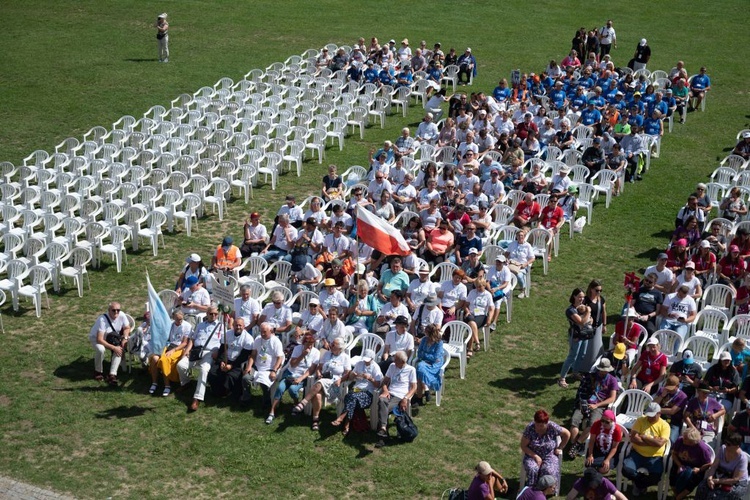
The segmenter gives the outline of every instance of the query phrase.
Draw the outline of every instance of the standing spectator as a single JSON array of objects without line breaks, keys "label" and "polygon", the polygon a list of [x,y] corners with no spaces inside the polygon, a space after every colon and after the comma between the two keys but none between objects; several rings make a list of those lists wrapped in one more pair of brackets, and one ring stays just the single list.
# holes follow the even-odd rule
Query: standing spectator
[{"label": "standing spectator", "polygon": [[599,39],[600,59],[604,58],[604,56],[610,53],[612,47],[617,48],[617,41],[615,29],[614,30],[612,19],[606,21],[606,25],[599,30]]},{"label": "standing spectator", "polygon": [[584,304],[585,294],[580,288],[575,288],[569,297],[570,306],[566,309],[565,313],[569,323],[568,336],[569,352],[563,364],[558,381],[558,385],[563,388],[567,388],[566,376],[571,369],[575,372],[578,366],[576,366],[585,355],[589,340],[593,333],[593,329],[590,328],[591,324],[591,308]]},{"label": "standing spectator", "polygon": [[165,63],[169,62],[169,50],[168,46],[169,38],[168,32],[169,26],[166,20],[167,16],[167,13],[162,13],[157,18],[155,25],[157,32],[156,36],[158,47],[158,53],[159,63],[164,62]]},{"label": "standing spectator", "polygon": [[633,58],[633,70],[636,71],[640,69],[645,69],[650,59],[651,55],[651,50],[645,38],[642,38],[639,43],[635,50]]}]

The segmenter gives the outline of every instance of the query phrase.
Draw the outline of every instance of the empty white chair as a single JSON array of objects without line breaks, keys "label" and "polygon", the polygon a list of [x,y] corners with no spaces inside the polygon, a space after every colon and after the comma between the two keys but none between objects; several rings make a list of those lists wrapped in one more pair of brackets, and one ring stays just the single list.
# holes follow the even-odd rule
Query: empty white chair
[{"label": "empty white chair", "polygon": [[[615,412],[617,423],[630,430],[637,419],[643,415],[643,412],[648,403],[652,402],[653,398],[646,392],[638,389],[627,389],[621,393],[613,404],[611,409]],[[626,402],[628,406],[624,406]]]},{"label": "empty white chair", "polygon": [[0,280],[0,291],[12,294],[11,295],[12,304],[14,312],[18,310],[18,291],[21,285],[21,280],[27,276],[28,272],[28,267],[25,262],[13,259],[8,262],[6,266],[6,278]]},{"label": "empty white chair", "polygon": [[459,359],[460,367],[460,378],[464,380],[466,371],[468,346],[472,334],[471,329],[468,324],[460,321],[451,321],[442,326],[441,330],[444,336],[447,331],[450,339],[443,347],[450,352],[451,356]]},{"label": "empty white chair", "polygon": [[[187,236],[191,237],[191,228],[193,224],[197,225],[198,219],[198,210],[201,206],[202,202],[200,197],[197,194],[189,193],[182,198],[180,206],[181,210],[175,210],[172,214],[172,220],[182,220],[184,225]],[[169,231],[171,232],[173,228],[169,227]]]},{"label": "empty white chair", "polygon": [[724,337],[724,327],[729,321],[727,317],[722,311],[714,309],[705,309],[698,312],[694,320],[690,326],[691,336],[706,336],[714,340],[721,345],[728,340]]},{"label": "empty white chair", "polygon": [[[74,248],[67,257],[65,262],[64,261],[60,263],[59,273],[62,278],[72,278],[77,288],[79,297],[83,297],[83,280],[85,276],[88,285],[89,292],[91,290],[90,281],[86,266],[92,261],[92,256],[88,249],[82,248]],[[64,266],[66,261],[72,265],[66,266]]]},{"label": "empty white chair", "polygon": [[732,288],[726,285],[718,284],[714,284],[706,287],[700,300],[699,307],[700,310],[711,309],[719,310],[725,313],[727,317],[731,317],[734,310],[734,304],[736,293]]},{"label": "empty white chair", "polygon": [[158,252],[159,240],[160,238],[163,248],[165,245],[162,228],[167,222],[167,216],[163,212],[154,210],[147,215],[146,223],[146,227],[139,229],[136,234],[136,238],[144,238],[149,240],[152,246],[153,256],[157,256]]},{"label": "empty white chair", "polygon": [[737,338],[743,338],[747,341],[750,341],[750,314],[739,314],[732,317],[724,326],[723,338],[724,338],[726,342],[731,342]]},{"label": "empty white chair", "polygon": [[[131,229],[123,226],[116,226],[111,229],[110,234],[110,243],[102,244],[98,250],[99,254],[110,254],[113,258],[115,262],[117,271],[119,274],[121,272],[123,260],[127,264],[127,256],[125,244],[131,237]],[[92,256],[96,256],[90,249],[85,249],[90,252]]]},{"label": "empty white chair", "polygon": [[37,318],[41,317],[42,295],[47,299],[47,308],[50,309],[49,298],[46,289],[46,285],[51,279],[51,275],[48,269],[42,266],[34,266],[28,269],[27,276],[30,282],[25,285],[21,285],[17,292],[19,297],[27,297],[31,298],[34,305]]}]

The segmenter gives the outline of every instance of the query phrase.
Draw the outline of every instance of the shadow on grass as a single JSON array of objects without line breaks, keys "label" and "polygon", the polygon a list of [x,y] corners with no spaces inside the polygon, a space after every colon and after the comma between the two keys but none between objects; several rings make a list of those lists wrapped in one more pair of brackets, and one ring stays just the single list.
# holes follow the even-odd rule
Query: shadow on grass
[{"label": "shadow on grass", "polygon": [[147,62],[157,62],[159,58],[127,58],[123,61],[130,62],[134,62],[138,63]]},{"label": "shadow on grass", "polygon": [[103,419],[122,419],[142,416],[149,412],[153,411],[153,407],[131,406],[121,406],[102,411],[96,414],[96,418]]},{"label": "shadow on grass", "polygon": [[92,357],[86,357],[80,356],[69,364],[60,366],[53,371],[53,376],[74,382],[78,382],[86,380],[93,380],[93,361]]},{"label": "shadow on grass", "polygon": [[489,382],[491,386],[511,391],[518,396],[525,397],[537,397],[551,386],[559,375],[561,363],[555,363],[535,367],[523,368],[520,367],[511,369],[509,377],[502,378]]},{"label": "shadow on grass", "polygon": [[[636,258],[644,258],[656,264],[657,257],[660,253],[664,252],[664,248],[652,248],[636,254]],[[663,231],[652,234],[652,236],[657,237],[662,237],[667,240],[671,237],[672,233],[671,231]],[[637,270],[642,273],[646,268]]]}]

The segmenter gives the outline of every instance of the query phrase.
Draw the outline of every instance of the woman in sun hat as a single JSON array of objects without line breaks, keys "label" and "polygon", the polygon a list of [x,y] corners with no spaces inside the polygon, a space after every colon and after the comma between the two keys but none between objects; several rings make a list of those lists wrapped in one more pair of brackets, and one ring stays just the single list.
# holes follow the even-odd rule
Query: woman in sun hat
[{"label": "woman in sun hat", "polygon": [[621,342],[624,346],[623,356],[627,356],[628,362],[628,367],[632,364],[638,352],[641,333],[645,333],[645,328],[635,321],[638,316],[637,310],[628,307],[623,313],[622,318],[615,326],[615,334],[613,338],[613,343],[616,347]]},{"label": "woman in sun hat", "polygon": [[188,287],[187,286],[184,281],[189,277],[194,276],[199,280],[197,281],[204,284],[208,274],[207,269],[201,259],[200,255],[196,253],[191,253],[185,260],[186,265],[181,272],[176,283],[175,290],[179,293]]},{"label": "woman in sun hat", "polygon": [[158,54],[159,62],[169,62],[169,50],[168,46],[169,38],[168,32],[169,26],[166,20],[167,16],[167,13],[158,14],[155,26],[158,30],[156,35],[158,47]]}]

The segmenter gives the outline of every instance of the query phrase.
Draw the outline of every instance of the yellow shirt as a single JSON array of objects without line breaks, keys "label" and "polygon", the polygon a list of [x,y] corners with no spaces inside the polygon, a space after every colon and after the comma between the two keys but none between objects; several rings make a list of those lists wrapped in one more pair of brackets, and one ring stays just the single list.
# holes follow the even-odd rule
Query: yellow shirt
[{"label": "yellow shirt", "polygon": [[[670,437],[670,426],[667,422],[660,418],[657,422],[653,423],[649,422],[648,417],[644,416],[636,420],[630,433],[635,432],[645,436],[656,437],[660,437],[664,439],[668,442]],[[646,445],[640,445],[633,443],[632,447],[637,452],[644,457],[663,457],[666,450],[666,443],[661,447]]]}]

